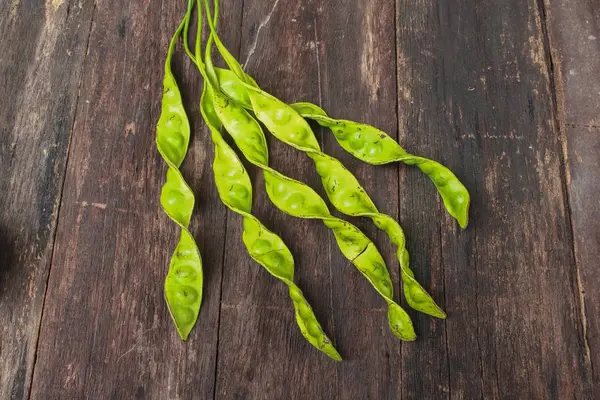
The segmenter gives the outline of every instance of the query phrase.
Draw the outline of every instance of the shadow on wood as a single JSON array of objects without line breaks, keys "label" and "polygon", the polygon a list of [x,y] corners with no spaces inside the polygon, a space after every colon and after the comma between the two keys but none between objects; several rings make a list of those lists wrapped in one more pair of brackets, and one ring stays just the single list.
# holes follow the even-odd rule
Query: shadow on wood
[{"label": "shadow on wood", "polygon": [[3,283],[10,270],[15,266],[13,264],[15,261],[14,242],[15,241],[8,236],[8,231],[2,226],[0,226],[0,295],[4,292],[3,287]]}]

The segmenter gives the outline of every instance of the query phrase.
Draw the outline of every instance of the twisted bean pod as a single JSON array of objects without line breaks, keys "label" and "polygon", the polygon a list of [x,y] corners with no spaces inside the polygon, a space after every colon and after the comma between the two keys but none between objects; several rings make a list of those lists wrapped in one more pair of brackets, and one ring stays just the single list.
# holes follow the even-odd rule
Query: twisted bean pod
[{"label": "twisted bean pod", "polygon": [[[378,228],[384,231],[397,248],[396,254],[400,266],[405,296],[410,306],[419,311],[442,319],[447,316],[417,281],[409,265],[409,254],[405,246],[405,235],[399,224],[391,217],[379,211],[353,174],[345,168],[340,161],[322,152],[315,136],[307,122],[292,108],[271,95],[263,91],[254,84],[248,84],[241,81],[242,76],[248,82],[247,74],[241,72],[240,80],[229,79],[227,90],[240,93],[246,89],[246,94],[234,96],[242,99],[241,102],[245,102],[244,96],[248,97],[255,115],[276,138],[304,152],[314,161],[327,195],[334,207],[344,214],[370,218]],[[240,130],[240,126],[245,127],[237,135],[240,142],[247,141],[258,142],[260,134],[251,132],[261,131],[260,127],[242,107],[228,101],[223,103],[230,109],[236,109],[237,119],[244,123],[235,122],[234,130]],[[264,159],[269,155],[258,153],[263,159],[258,159],[255,151],[245,157],[263,169],[265,166]],[[230,55],[223,58],[234,64],[233,71],[242,69],[235,66],[238,62]],[[243,142],[237,145],[243,153]],[[237,139],[226,125],[227,130]],[[215,28],[211,25],[211,35]],[[215,102],[215,109],[219,109]],[[254,160],[247,157],[254,156]]]},{"label": "twisted bean pod", "polygon": [[161,190],[160,202],[165,212],[181,229],[180,239],[172,256],[164,288],[167,305],[180,337],[186,340],[197,319],[202,300],[203,280],[202,259],[193,237],[188,229],[194,205],[194,195],[181,174],[179,167],[183,161],[187,152],[190,136],[190,126],[176,81],[172,73],[170,64],[176,41],[184,25],[183,20],[171,40],[166,58],[163,85],[162,110],[157,126],[156,143],[158,150],[168,166],[165,182]]},{"label": "twisted bean pod", "polygon": [[240,150],[249,161],[263,170],[267,193],[270,199],[277,208],[295,217],[320,219],[332,230],[342,254],[363,274],[388,303],[388,320],[393,333],[402,340],[414,340],[416,337],[409,317],[403,309],[393,301],[393,289],[392,282],[383,259],[373,243],[356,227],[347,222],[332,216],[323,200],[314,190],[302,183],[283,175],[267,165],[268,157],[264,135],[258,123],[241,107],[235,107],[234,103],[215,98],[214,107],[222,122]]},{"label": "twisted bean pod", "polygon": [[293,282],[294,274],[294,262],[292,254],[280,237],[275,234],[262,225],[258,219],[251,214],[252,194],[251,182],[243,165],[233,150],[225,141],[216,127],[212,107],[212,89],[205,82],[205,87],[201,102],[201,112],[210,129],[215,151],[215,156],[213,167],[216,185],[222,202],[233,211],[243,216],[244,222],[243,241],[251,258],[261,265],[272,275],[286,284],[295,309],[296,320],[303,336],[316,348],[324,353],[334,360],[341,361],[341,357],[323,330],[310,306],[299,287]]},{"label": "twisted bean pod", "polygon": [[[216,93],[206,77],[205,68],[200,55],[200,36],[196,41],[196,56],[192,56],[186,42],[186,50],[205,79],[200,104],[201,113],[211,133],[215,155],[213,165],[213,171],[218,192],[222,202],[229,208],[243,217],[244,228],[242,239],[247,250],[252,259],[262,266],[272,275],[287,285],[290,297],[294,305],[296,320],[302,334],[308,342],[334,360],[341,361],[341,357],[321,327],[310,305],[297,285],[293,282],[294,276],[294,260],[290,251],[281,238],[266,228],[256,217],[251,214],[252,204],[252,185],[249,177],[242,163],[234,151],[227,143],[220,133],[221,123],[215,111],[213,104]],[[199,8],[199,19],[198,36],[201,32],[202,10],[200,3]]]},{"label": "twisted bean pod", "polygon": [[314,120],[321,126],[330,128],[341,147],[357,158],[369,164],[380,165],[399,161],[408,165],[415,165],[431,179],[441,196],[445,207],[451,216],[457,220],[461,228],[466,228],[468,221],[468,212],[470,201],[469,192],[456,176],[446,167],[439,163],[429,159],[412,155],[407,152],[392,138],[384,132],[370,125],[344,120],[330,118],[321,108],[311,103],[302,102],[290,105],[305,118]]},{"label": "twisted bean pod", "polygon": [[[388,304],[388,322],[393,333],[402,340],[415,340],[416,336],[410,318],[402,308],[393,301],[393,288],[391,279],[384,261],[374,244],[356,227],[347,222],[332,216],[322,198],[311,188],[282,174],[268,166],[268,150],[265,136],[258,122],[242,107],[215,90],[213,102],[215,112],[240,150],[249,161],[263,170],[268,196],[277,208],[295,217],[319,219],[333,231],[337,243],[344,256],[355,265],[360,272],[367,278]],[[210,56],[210,46],[206,53],[206,67],[212,81],[218,84]],[[219,7],[215,6],[215,13]],[[208,10],[207,0],[205,4]]]},{"label": "twisted bean pod", "polygon": [[[311,103],[301,102],[289,105],[304,118],[314,120],[322,126],[330,128],[341,147],[357,158],[369,164],[380,165],[395,162],[401,162],[408,165],[415,165],[432,180],[442,199],[445,207],[449,214],[456,219],[460,227],[464,229],[468,223],[468,213],[470,202],[469,192],[451,170],[437,162],[426,158],[413,155],[407,152],[393,139],[386,133],[372,126],[346,120],[337,120],[329,117],[323,109]],[[252,104],[247,89],[239,84],[240,78],[231,70],[218,68],[217,73],[223,91],[226,95],[246,108],[252,109]],[[255,86],[254,81],[248,80],[249,76],[245,74],[245,82]]]},{"label": "twisted bean pod", "polygon": [[267,128],[278,139],[304,152],[314,161],[327,195],[334,207],[344,214],[370,218],[378,228],[386,232],[390,239],[397,247],[397,258],[400,264],[405,296],[410,306],[417,310],[439,318],[445,318],[446,314],[440,309],[431,297],[414,278],[414,274],[409,266],[409,254],[405,247],[405,236],[399,224],[391,217],[379,211],[353,174],[345,168],[340,161],[322,152],[316,138],[305,120],[290,107],[272,96],[257,89],[249,89],[249,95],[256,116]]}]

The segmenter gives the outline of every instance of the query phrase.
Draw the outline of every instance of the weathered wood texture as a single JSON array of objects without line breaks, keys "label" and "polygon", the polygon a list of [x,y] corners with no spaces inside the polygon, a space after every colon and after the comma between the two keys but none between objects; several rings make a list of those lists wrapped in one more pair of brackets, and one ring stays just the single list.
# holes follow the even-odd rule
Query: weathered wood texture
[{"label": "weathered wood texture", "polygon": [[[4,172],[0,181],[0,398],[298,399],[311,398],[433,399],[592,398],[597,395],[600,321],[598,304],[600,247],[597,217],[599,146],[598,68],[599,7],[589,0],[444,2],[369,0],[222,0],[220,30],[226,42],[264,89],[287,101],[308,100],[322,105],[332,116],[362,120],[386,130],[411,152],[435,158],[452,168],[471,191],[473,201],[470,226],[463,232],[445,212],[432,184],[416,169],[404,166],[370,167],[343,152],[327,130],[315,129],[324,150],[340,159],[357,175],[381,211],[398,217],[406,232],[415,275],[450,315],[444,322],[411,311],[420,340],[405,345],[394,338],[387,327],[384,302],[339,251],[330,231],[319,222],[293,219],[276,210],[266,198],[261,171],[249,167],[255,186],[255,213],[290,246],[296,261],[296,280],[346,361],[335,364],[311,348],[298,331],[286,289],[249,258],[241,242],[241,217],[227,211],[218,199],[211,175],[212,146],[197,111],[201,80],[179,47],[174,64],[195,134],[183,170],[197,196],[197,211],[191,224],[205,263],[205,296],[199,322],[187,343],[179,341],[160,292],[178,230],[159,208],[158,198],[166,167],[153,146],[166,47],[185,7],[184,3],[63,1],[32,4],[15,1],[0,4],[2,34],[15,40],[0,40],[0,79],[9,97],[0,98],[0,165]],[[270,137],[272,166],[324,193],[310,159]],[[385,257],[395,282],[396,300],[401,298],[393,245],[366,220],[351,219],[373,239]]]},{"label": "weathered wood texture", "polygon": [[[397,22],[400,132],[408,148],[437,158],[457,172],[472,191],[471,226],[463,233],[454,232],[451,224],[441,223],[440,202],[434,203],[429,184],[410,171],[401,182],[426,197],[407,198],[406,218],[411,244],[425,243],[415,255],[425,264],[442,265],[446,308],[450,316],[445,325],[444,347],[427,338],[404,351],[404,394],[409,397],[418,392],[427,398],[590,398],[586,383],[589,370],[584,349],[568,210],[561,170],[561,146],[552,108],[552,86],[549,78],[540,13],[536,2],[511,1],[451,2],[417,2],[399,1]],[[413,368],[429,359],[433,366],[425,369]],[[423,223],[421,210],[432,210]]]},{"label": "weathered wood texture", "polygon": [[51,261],[56,223],[72,124],[77,103],[82,64],[85,54],[93,4],[68,1],[58,7],[55,2],[33,1],[21,2],[17,0],[0,2],[0,87],[3,94],[0,98],[0,237],[0,399],[27,398],[30,387],[46,285]]},{"label": "weathered wood texture", "polygon": [[[334,396],[336,392],[335,381],[336,365],[314,351],[301,335],[296,325],[293,308],[287,289],[247,256],[241,242],[242,225],[239,216],[229,221],[227,243],[231,251],[227,252],[224,263],[218,367],[216,386],[216,398],[285,398],[292,388],[302,387],[305,394],[317,398]],[[304,35],[309,24],[313,35],[315,5],[310,2],[246,2],[244,4],[241,34],[240,60],[245,63],[249,72],[261,82],[261,86],[284,99],[292,100],[295,96],[312,96],[318,94],[318,87],[308,74],[298,74],[298,70],[317,71],[312,58],[314,52],[305,41]],[[328,229],[318,221],[294,219],[277,210],[266,196],[262,173],[254,168],[248,168],[254,180],[254,212],[268,227],[279,234],[294,254],[297,281],[329,336],[335,341],[335,328],[331,316],[330,259],[331,248]],[[281,172],[318,188],[319,180],[310,160],[301,153],[268,136],[270,144],[270,164]],[[314,377],[330,380],[331,385],[322,385],[322,381]],[[279,39],[265,44],[274,33]],[[221,24],[223,33],[229,29]]]},{"label": "weathered wood texture", "polygon": [[[189,157],[184,164],[184,173],[197,196],[197,210],[190,228],[196,237],[204,259],[206,292],[200,320],[188,341],[183,344],[174,329],[161,292],[169,261],[179,230],[159,209],[159,195],[166,169],[154,146],[155,124],[159,116],[164,57],[172,34],[184,10],[180,4],[164,3],[162,8],[151,2],[102,1],[96,4],[89,39],[89,52],[84,64],[80,98],[72,134],[72,139],[54,251],[54,263],[50,273],[31,398],[103,398],[126,399],[208,398],[213,397],[217,348],[217,333],[226,213],[213,188],[210,143],[200,121],[198,109],[200,76],[180,50],[174,64],[188,108],[194,133]],[[222,23],[239,25],[238,5],[229,1]]]},{"label": "weathered wood texture", "polygon": [[600,213],[600,176],[598,172],[600,165],[600,53],[600,5],[593,0],[559,1],[551,0],[545,4],[547,27],[551,45],[550,51],[556,84],[556,102],[559,126],[564,140],[564,155],[576,260],[578,271],[578,284],[583,305],[581,311],[585,332],[582,345],[587,353],[587,362],[591,364],[592,380],[596,394],[600,393],[600,271],[600,224],[597,217]]}]

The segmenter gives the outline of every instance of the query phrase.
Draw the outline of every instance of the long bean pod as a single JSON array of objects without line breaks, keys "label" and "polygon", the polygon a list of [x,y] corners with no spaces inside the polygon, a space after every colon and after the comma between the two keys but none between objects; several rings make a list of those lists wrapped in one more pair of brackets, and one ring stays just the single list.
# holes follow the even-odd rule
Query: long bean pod
[{"label": "long bean pod", "polygon": [[[259,123],[242,107],[215,90],[214,101],[214,109],[226,130],[231,136],[240,150],[249,161],[263,170],[267,192],[270,199],[279,209],[293,216],[301,218],[317,218],[333,231],[337,243],[344,256],[356,266],[388,303],[388,319],[392,332],[402,340],[414,340],[416,336],[410,318],[402,308],[393,301],[393,288],[391,279],[383,258],[375,246],[358,228],[347,222],[332,216],[322,198],[312,189],[301,182],[292,179],[268,166],[268,150],[265,136]],[[208,74],[212,76],[211,81],[218,85],[217,75],[213,67],[209,48],[207,48],[206,63]],[[218,6],[214,7],[217,13]]]},{"label": "long bean pod", "polygon": [[258,119],[263,123],[272,134],[280,140],[304,152],[314,161],[327,195],[334,207],[344,214],[370,218],[378,228],[386,232],[390,239],[397,247],[396,255],[401,269],[405,296],[410,306],[420,311],[439,318],[445,318],[445,314],[416,280],[413,272],[409,266],[409,255],[405,245],[405,236],[399,224],[391,217],[379,211],[353,174],[345,168],[340,161],[322,152],[316,138],[305,120],[290,107],[270,95],[257,89],[249,89],[249,96]]},{"label": "long bean pod", "polygon": [[369,164],[378,165],[396,162],[401,162],[408,165],[415,165],[426,175],[431,179],[438,191],[449,214],[457,220],[461,228],[466,228],[468,221],[468,212],[470,201],[469,192],[452,171],[440,163],[426,158],[413,155],[407,152],[392,138],[385,132],[370,125],[347,120],[335,119],[328,116],[324,110],[312,103],[301,102],[290,105],[305,118],[316,121],[320,125],[330,129],[340,146],[357,158]]},{"label": "long bean pod", "polygon": [[[322,152],[318,142],[308,123],[293,108],[257,87],[255,83],[250,81],[237,62],[231,54],[222,56],[240,80],[229,79],[228,91],[247,92],[242,97],[247,95],[256,116],[276,138],[291,146],[304,152],[314,161],[327,195],[335,208],[345,214],[370,218],[378,228],[384,231],[397,248],[396,254],[400,266],[405,296],[410,306],[417,310],[439,318],[443,318],[447,316],[417,281],[409,265],[409,254],[405,246],[405,235],[398,222],[388,215],[380,213],[355,176],[343,166],[339,160]],[[250,127],[249,115],[237,118],[244,121],[245,131],[239,133],[241,139],[251,140],[250,130],[260,128],[256,120]],[[221,46],[218,51],[228,54],[225,47]],[[226,101],[229,108],[237,107],[232,102]],[[215,34],[214,26],[211,26],[211,34]],[[247,113],[240,104],[237,108]],[[239,129],[240,122],[234,128]]]},{"label": "long bean pod", "polygon": [[[306,102],[299,102],[289,105],[304,118],[314,120],[322,126],[330,128],[341,147],[357,158],[369,164],[380,165],[395,162],[401,162],[408,165],[415,165],[426,175],[431,179],[439,193],[446,209],[450,215],[456,219],[460,227],[464,229],[468,223],[468,213],[470,202],[470,195],[466,188],[450,169],[435,161],[408,153],[392,138],[385,132],[369,125],[346,120],[330,118],[325,111],[317,105]],[[252,109],[252,104],[246,88],[239,85],[240,77],[231,70],[218,68],[217,73],[223,91],[226,95],[246,108]],[[245,74],[245,83],[255,86],[254,81],[248,80],[249,75]]]},{"label": "long bean pod", "polygon": [[175,45],[184,25],[184,19],[171,39],[165,63],[165,71],[163,83],[162,111],[157,125],[156,142],[158,150],[168,166],[165,182],[161,190],[160,202],[165,212],[181,229],[180,239],[170,260],[170,264],[164,287],[166,301],[177,330],[182,339],[186,340],[197,319],[202,300],[203,280],[202,258],[192,235],[188,229],[194,205],[194,195],[178,169],[186,156],[190,137],[190,127],[178,86],[171,69],[171,60]]},{"label": "long bean pod", "polygon": [[249,175],[233,149],[229,146],[220,133],[221,123],[213,105],[216,92],[208,79],[201,56],[200,45],[200,39],[202,15],[202,7],[199,3],[199,25],[195,56],[190,53],[186,40],[186,50],[204,77],[204,85],[200,102],[201,114],[211,133],[215,155],[213,165],[213,171],[218,192],[222,202],[229,208],[243,217],[243,242],[251,258],[266,269],[269,273],[287,285],[290,297],[294,305],[296,320],[302,334],[313,346],[334,360],[341,361],[341,357],[326,334],[325,334],[312,309],[299,287],[294,282],[294,260],[290,251],[281,238],[269,230],[251,213],[252,207],[252,186]]}]

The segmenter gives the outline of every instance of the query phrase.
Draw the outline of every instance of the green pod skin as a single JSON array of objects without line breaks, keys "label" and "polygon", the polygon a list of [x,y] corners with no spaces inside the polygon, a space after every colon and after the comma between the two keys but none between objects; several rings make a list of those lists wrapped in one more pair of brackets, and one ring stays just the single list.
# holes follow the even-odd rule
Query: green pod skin
[{"label": "green pod skin", "polygon": [[[445,207],[449,214],[456,219],[460,227],[464,229],[468,223],[468,213],[470,202],[469,192],[456,176],[448,168],[437,162],[423,157],[418,157],[406,152],[397,142],[384,132],[372,126],[346,120],[337,120],[329,117],[323,109],[311,103],[301,102],[289,105],[304,118],[314,120],[322,126],[330,128],[341,147],[354,156],[364,162],[375,165],[380,165],[395,162],[401,162],[408,165],[415,165],[432,180],[442,199]],[[240,84],[240,78],[232,70],[217,68],[216,72],[223,92],[230,98],[247,109],[253,108],[246,86]],[[245,83],[258,87],[252,79],[245,73]]]},{"label": "green pod skin", "polygon": [[[243,242],[251,258],[266,269],[273,276],[288,286],[289,295],[294,305],[296,320],[302,334],[309,343],[335,361],[342,361],[341,357],[319,323],[312,308],[297,285],[293,282],[294,276],[294,260],[290,251],[281,238],[266,228],[256,217],[251,214],[252,204],[252,185],[248,174],[235,152],[227,143],[219,132],[222,125],[214,107],[215,92],[205,77],[204,86],[200,103],[201,113],[211,133],[215,153],[213,168],[216,186],[221,200],[228,208],[242,216],[244,221]],[[186,50],[201,72],[206,77],[205,69],[200,56],[200,50],[197,46],[195,58],[187,48]],[[199,20],[202,21],[201,5],[199,5]]]},{"label": "green pod skin", "polygon": [[180,239],[172,256],[164,288],[167,305],[180,337],[186,340],[197,319],[202,301],[203,279],[202,258],[193,237],[188,229],[194,205],[194,195],[178,169],[186,156],[190,137],[190,126],[176,81],[172,73],[170,64],[176,41],[180,34],[183,26],[183,21],[171,40],[165,64],[165,72],[163,84],[162,112],[157,125],[156,144],[159,152],[168,166],[165,182],[161,192],[160,201],[165,212],[181,229]]},{"label": "green pod skin", "polygon": [[[397,257],[401,270],[405,296],[410,306],[417,310],[438,318],[446,318],[446,315],[430,296],[415,279],[413,271],[409,268],[409,254],[405,247],[405,238],[402,228],[393,218],[379,212],[354,175],[349,171],[336,159],[323,153],[314,134],[306,121],[294,109],[257,87],[256,83],[244,72],[235,59],[217,38],[216,42],[218,49],[233,72],[227,80],[226,90],[235,93],[233,97],[239,99],[240,103],[239,109],[249,102],[256,116],[267,128],[278,139],[306,153],[315,163],[328,197],[336,209],[347,215],[371,218],[378,227],[386,232],[397,248]],[[258,136],[250,133],[250,125],[240,135]],[[216,36],[214,25],[210,25],[211,35]],[[228,73],[221,71],[221,78],[226,77]],[[251,118],[249,114],[241,119],[245,121]],[[217,80],[219,72],[215,72],[213,80]],[[255,121],[253,126],[261,127]],[[204,1],[208,10],[207,0]]]},{"label": "green pod skin", "polygon": [[213,92],[206,83],[200,106],[202,114],[211,132],[215,155],[213,166],[215,181],[221,201],[233,211],[243,216],[244,224],[243,241],[251,258],[261,265],[272,275],[287,285],[295,310],[296,320],[302,334],[310,344],[336,361],[342,361],[341,357],[321,327],[310,305],[304,297],[299,287],[293,282],[294,276],[294,260],[292,254],[281,238],[269,230],[255,217],[251,214],[252,200],[252,188],[250,179],[243,165],[232,148],[228,145],[216,127],[220,124],[214,122],[215,115],[211,113]]},{"label": "green pod skin", "polygon": [[311,103],[302,102],[290,105],[305,118],[315,120],[318,124],[331,130],[340,146],[355,157],[369,164],[378,165],[399,162],[409,165],[415,165],[431,179],[441,196],[445,207],[449,214],[456,219],[462,229],[466,228],[468,221],[468,213],[470,202],[469,192],[456,176],[446,167],[439,163],[429,159],[412,155],[407,152],[392,138],[384,132],[370,125],[344,120],[330,118],[321,108]]},{"label": "green pod skin", "polygon": [[388,320],[393,333],[400,339],[411,341],[417,339],[409,316],[400,306],[393,301],[393,288],[391,278],[383,259],[373,243],[354,225],[332,216],[322,198],[311,188],[303,183],[290,178],[269,167],[265,162],[268,158],[265,137],[259,124],[241,107],[226,99],[224,101],[214,100],[215,111],[240,150],[249,161],[263,170],[267,194],[275,206],[284,212],[297,218],[320,219],[332,230],[337,243],[342,253],[369,281],[388,303]]},{"label": "green pod skin", "polygon": [[[291,179],[268,166],[268,150],[265,136],[259,123],[241,106],[215,91],[213,107],[218,117],[240,150],[249,161],[263,170],[268,197],[277,208],[290,215],[301,218],[320,219],[333,231],[337,243],[344,256],[363,274],[386,301],[388,305],[388,321],[393,334],[402,340],[412,341],[417,338],[410,317],[400,306],[393,301],[393,288],[391,278],[384,261],[374,244],[355,226],[343,220],[333,217],[323,199],[311,188],[301,182]],[[207,48],[206,63],[208,74],[213,76],[213,81],[217,80],[208,49]]]},{"label": "green pod skin", "polygon": [[401,227],[395,220],[387,215],[380,213],[372,201],[353,174],[345,168],[340,161],[322,152],[314,134],[305,120],[289,106],[270,95],[257,89],[248,89],[249,97],[257,117],[276,138],[304,152],[314,161],[327,195],[334,207],[343,214],[370,218],[381,229],[387,233],[391,240],[397,247],[397,258],[401,268],[405,296],[410,306],[417,310],[438,318],[444,318],[447,316],[416,280],[412,271],[409,266],[408,252],[405,247],[405,237]]}]

